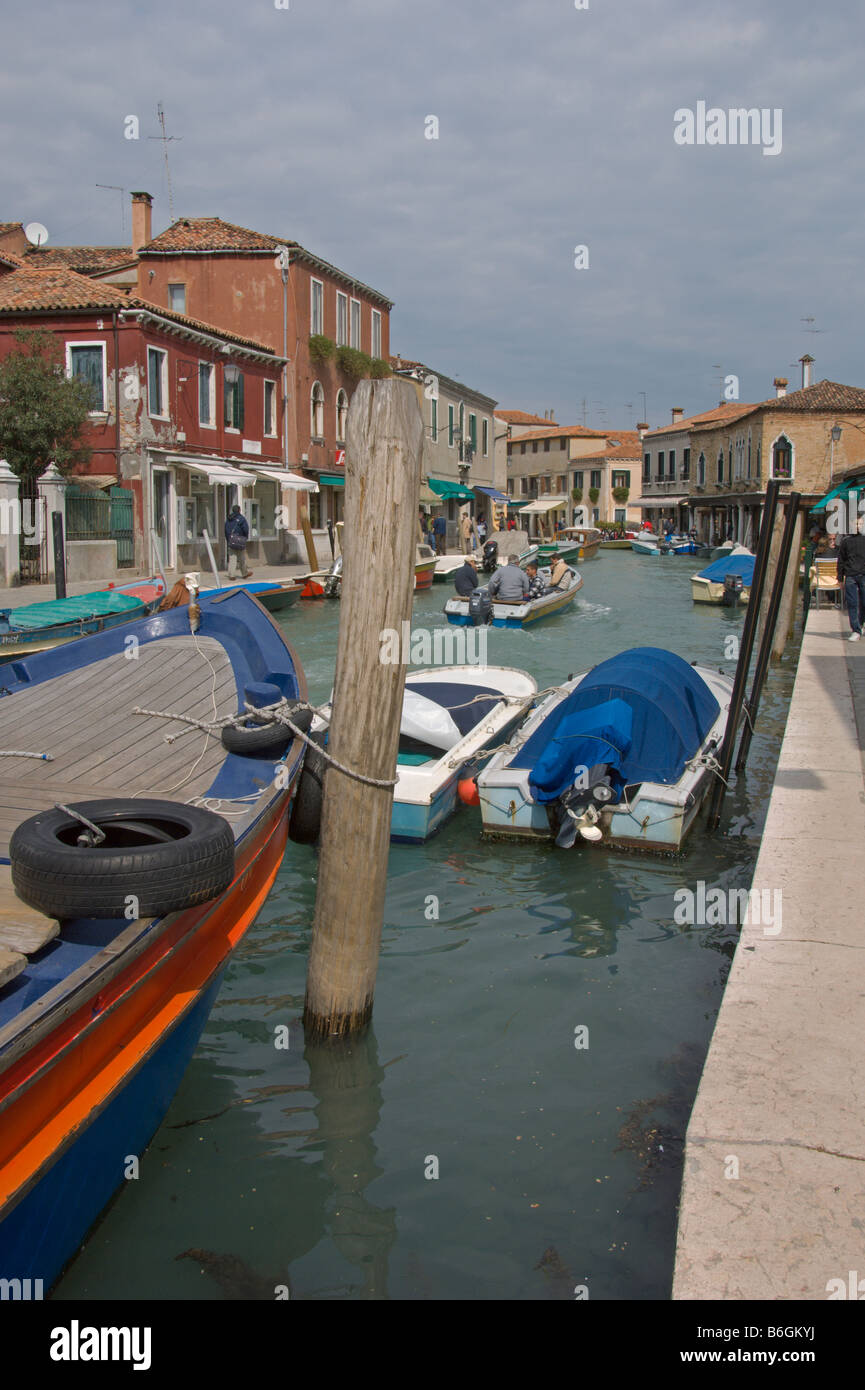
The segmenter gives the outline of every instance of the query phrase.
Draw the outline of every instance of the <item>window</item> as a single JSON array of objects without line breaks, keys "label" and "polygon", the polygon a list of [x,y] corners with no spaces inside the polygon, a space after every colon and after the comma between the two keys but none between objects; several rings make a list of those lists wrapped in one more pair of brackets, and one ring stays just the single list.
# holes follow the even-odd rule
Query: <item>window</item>
[{"label": "window", "polygon": [[448,446],[453,448],[454,440],[454,408],[453,404],[448,404]]},{"label": "window", "polygon": [[526,447],[525,443],[524,443],[520,445],[520,450],[522,456],[526,453]]},{"label": "window", "polygon": [[761,476],[761,455],[762,447],[761,442],[758,442],[757,449],[755,478],[759,479]]},{"label": "window", "polygon": [[676,475],[676,455],[675,450],[670,450],[668,457],[668,468],[667,473],[668,479],[675,479]]},{"label": "window", "polygon": [[643,461],[643,481],[650,481],[651,477],[651,457],[650,453],[645,453]]},{"label": "window", "polygon": [[238,373],[236,382],[230,382],[224,378],[224,412],[223,416],[225,428],[237,431],[242,431],[244,424],[244,378],[242,373]]},{"label": "window", "polygon": [[352,298],[351,302],[350,347],[360,349],[361,345],[361,302]]},{"label": "window", "polygon": [[91,392],[91,400],[90,411],[95,412],[105,412],[105,344],[100,342],[74,345],[67,343],[67,373],[69,377],[82,379],[89,385]]},{"label": "window", "polygon": [[771,479],[790,480],[793,475],[793,450],[792,443],[785,435],[781,435],[772,446]]},{"label": "window", "polygon": [[150,416],[155,417],[166,418],[168,406],[167,395],[167,352],[149,346],[147,355],[148,365],[148,408]]},{"label": "window", "polygon": [[186,314],[186,289],[185,284],[168,284],[168,306],[171,311],[181,314]]},{"label": "window", "polygon": [[311,335],[323,334],[323,283],[312,278],[311,283]]},{"label": "window", "polygon": [[630,487],[630,474],[626,471],[617,471],[612,473],[612,487]]},{"label": "window", "polygon": [[314,439],[324,439],[324,391],[320,382],[316,381],[311,389],[311,419],[310,424],[311,434]]},{"label": "window", "polygon": [[489,440],[489,421],[485,417],[482,422],[482,453],[485,458],[488,454]]},{"label": "window", "polygon": [[566,492],[567,486],[567,474],[557,475],[557,491],[563,494]]},{"label": "window", "polygon": [[537,453],[538,449],[538,445],[537,441],[534,441],[532,445],[532,451],[533,453]]},{"label": "window", "polygon": [[276,436],[275,412],[275,398],[276,384],[272,381],[265,381],[264,386],[264,434],[268,436]]},{"label": "window", "polygon": [[665,452],[659,450],[656,473],[656,480],[663,480],[664,476],[665,456]]},{"label": "window", "polygon": [[199,425],[211,428],[216,428],[215,409],[215,368],[211,363],[199,362]]},{"label": "window", "polygon": [[337,301],[336,344],[340,346],[348,344],[348,298],[344,293],[337,292]]},{"label": "window", "polygon": [[716,480],[719,484],[723,483],[724,469],[724,457],[723,450],[720,450],[717,459]]},{"label": "window", "polygon": [[469,441],[473,455],[477,451],[477,421],[475,413],[469,413]]},{"label": "window", "polygon": [[747,477],[750,479],[752,475],[752,441],[750,429],[748,434],[747,455]]},{"label": "window", "polygon": [[584,484],[584,475],[582,471],[574,472],[573,479],[573,487],[582,491]]},{"label": "window", "polygon": [[549,439],[544,441],[544,451],[549,453],[550,449],[550,443]]},{"label": "window", "polygon": [[338,442],[342,443],[345,442],[348,407],[349,403],[347,394],[344,389],[340,388],[337,395],[336,414],[336,437]]},{"label": "window", "polygon": [[683,480],[688,480],[690,477],[690,447],[683,450],[683,459],[682,472],[681,476]]},{"label": "window", "polygon": [[520,491],[522,496],[528,495],[528,480],[524,475],[520,480]]},{"label": "window", "polygon": [[602,474],[601,470],[591,470],[590,475],[590,487],[600,489],[602,485]]},{"label": "window", "polygon": [[431,405],[431,438],[433,442],[437,442],[438,436],[438,428],[437,409],[438,403],[436,398],[432,398],[430,403]]},{"label": "window", "polygon": [[382,352],[382,317],[380,311],[371,310],[371,354],[373,358],[381,358]]},{"label": "window", "polygon": [[727,479],[728,483],[732,483],[733,475],[732,444],[728,444]]},{"label": "window", "polygon": [[706,461],[705,456],[701,451],[698,462],[698,470],[697,481],[700,486],[705,486],[706,478]]}]

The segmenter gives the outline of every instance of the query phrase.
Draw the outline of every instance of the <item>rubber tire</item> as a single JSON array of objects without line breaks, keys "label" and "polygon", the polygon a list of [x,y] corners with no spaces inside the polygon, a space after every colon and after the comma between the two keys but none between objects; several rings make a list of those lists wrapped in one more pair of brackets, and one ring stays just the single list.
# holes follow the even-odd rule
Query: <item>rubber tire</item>
[{"label": "rubber tire", "polygon": [[[247,722],[240,726],[224,726],[221,735],[222,746],[229,752],[245,756],[279,756],[288,748],[295,738],[294,732],[281,723],[259,724],[251,714]],[[313,710],[305,709],[290,713],[293,722],[304,732],[308,731],[313,719]]]},{"label": "rubber tire", "polygon": [[211,901],[227,889],[234,878],[234,835],[228,822],[213,811],[167,800],[114,798],[76,803],[75,808],[100,827],[119,822],[169,821],[183,832],[180,837],[135,847],[87,848],[65,843],[57,837],[65,830],[84,829],[77,820],[54,807],[19,823],[10,840],[11,875],[16,892],[25,903],[52,918],[124,918],[130,895],[138,899],[137,917],[156,917]]},{"label": "rubber tire", "polygon": [[[289,837],[293,842],[315,846],[319,838],[323,799],[323,780],[327,764],[324,758],[314,749],[307,746],[305,757],[292,806],[289,823]],[[327,734],[325,730],[319,730],[309,735],[318,748],[324,748]]]}]

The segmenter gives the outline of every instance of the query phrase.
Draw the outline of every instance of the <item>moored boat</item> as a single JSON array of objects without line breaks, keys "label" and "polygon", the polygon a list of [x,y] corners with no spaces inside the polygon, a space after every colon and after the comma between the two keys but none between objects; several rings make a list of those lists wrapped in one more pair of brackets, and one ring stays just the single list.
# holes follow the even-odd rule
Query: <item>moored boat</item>
[{"label": "moored boat", "polygon": [[714,752],[723,736],[733,681],[708,667],[692,666],[671,652],[655,648],[635,648],[567,681],[542,701],[513,738],[510,747],[495,754],[477,778],[485,834],[498,837],[554,840],[562,846],[587,841],[614,847],[670,852],[680,849],[711,783]]},{"label": "moored boat", "polygon": [[691,576],[692,596],[694,602],[729,606],[746,605],[749,599],[756,557],[744,547],[736,547],[728,554],[720,557],[698,573]]},{"label": "moored boat", "polygon": [[507,603],[490,597],[486,587],[479,587],[470,598],[451,598],[445,605],[444,611],[449,623],[460,626],[475,626],[487,623],[497,627],[522,628],[561,612],[572,604],[583,584],[582,576],[572,568],[560,586],[550,589],[539,598]]},{"label": "moored boat", "polygon": [[[304,672],[275,622],[246,591],[238,590],[178,608],[12,663],[0,707],[1,746],[23,750],[8,759],[7,789],[1,794],[0,1023],[0,1279],[42,1279],[46,1293],[128,1173],[128,1155],[141,1157],[164,1115],[208,1017],[229,957],[256,917],[274,881],[286,844],[289,806],[305,745],[283,726],[240,723],[230,731],[216,727],[250,705],[292,709],[307,697]],[[209,725],[192,732],[180,716]]]},{"label": "moored boat", "polygon": [[537,560],[539,565],[551,565],[558,559],[562,559],[568,564],[576,564],[581,558],[581,542],[577,539],[563,539],[556,541],[539,543],[537,549]]},{"label": "moored boat", "polygon": [[66,598],[42,601],[0,611],[0,662],[50,649],[91,634],[97,633],[145,616],[162,597],[164,587],[159,579],[148,579]]},{"label": "moored boat", "polygon": [[212,597],[224,593],[231,593],[234,589],[243,588],[253,594],[268,612],[277,612],[294,605],[301,596],[304,588],[304,582],[288,577],[270,581],[233,581],[223,586],[202,591],[201,597]]}]

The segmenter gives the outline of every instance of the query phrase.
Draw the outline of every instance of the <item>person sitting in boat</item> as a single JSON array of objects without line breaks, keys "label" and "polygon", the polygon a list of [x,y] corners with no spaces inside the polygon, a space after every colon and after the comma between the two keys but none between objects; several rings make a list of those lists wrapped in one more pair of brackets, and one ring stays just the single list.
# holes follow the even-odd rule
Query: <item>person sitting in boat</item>
[{"label": "person sitting in boat", "polygon": [[477,568],[478,562],[476,555],[472,554],[467,556],[464,564],[454,572],[454,585],[457,596],[461,598],[468,598],[478,586]]},{"label": "person sitting in boat", "polygon": [[558,588],[565,587],[565,582],[571,573],[570,568],[561,557],[558,557],[552,567],[550,581],[550,588]]},{"label": "person sitting in boat", "polygon": [[529,580],[529,587],[528,596],[530,600],[542,597],[546,591],[546,585],[544,580],[540,575],[538,571],[538,566],[536,561],[529,561],[526,566],[526,573]]},{"label": "person sitting in boat", "polygon": [[519,567],[518,558],[515,554],[510,554],[507,566],[496,571],[489,583],[488,588],[491,597],[503,602],[522,602],[528,597],[529,589],[529,580],[527,574]]}]

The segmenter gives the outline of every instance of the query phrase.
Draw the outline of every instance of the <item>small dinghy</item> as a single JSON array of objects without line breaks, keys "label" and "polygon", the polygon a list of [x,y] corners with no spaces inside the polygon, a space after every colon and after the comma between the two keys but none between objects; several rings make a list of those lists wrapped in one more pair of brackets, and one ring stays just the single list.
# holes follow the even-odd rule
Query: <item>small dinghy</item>
[{"label": "small dinghy", "polygon": [[[391,825],[391,840],[399,842],[421,843],[433,835],[458,808],[458,783],[483,761],[484,750],[507,739],[524,717],[536,694],[538,685],[530,675],[515,668],[468,665],[409,671],[405,687]],[[329,704],[313,722],[312,736],[321,738],[330,718]],[[308,838],[318,838],[314,815],[309,819],[314,831]],[[299,795],[305,797],[306,789],[302,784]]]},{"label": "small dinghy", "polygon": [[145,616],[161,595],[163,586],[148,581],[125,588],[116,588],[0,610],[0,662],[56,647],[84,636],[100,632]]},{"label": "small dinghy", "polygon": [[201,597],[212,597],[241,588],[254,595],[258,601],[268,612],[277,612],[291,606],[301,597],[304,587],[303,582],[287,577],[271,581],[236,581],[223,586],[202,591]]},{"label": "small dinghy", "polygon": [[554,839],[560,846],[591,842],[617,847],[669,852],[679,850],[711,783],[714,752],[723,736],[732,689],[731,679],[708,668],[692,666],[674,654],[658,648],[637,648],[623,653],[572,679],[544,700],[515,735],[510,747],[494,755],[477,779],[485,833],[497,837]]},{"label": "small dinghy", "polygon": [[[573,603],[584,581],[576,570],[569,569],[566,579],[558,586],[549,590],[539,598],[517,602],[506,602],[491,598],[486,587],[477,588],[468,599],[452,598],[445,605],[444,611],[449,623],[460,626],[477,626],[488,624],[498,627],[521,628],[562,611]],[[550,572],[539,571],[548,581]]]},{"label": "small dinghy", "polygon": [[693,602],[706,603],[734,607],[748,602],[754,571],[756,556],[745,547],[736,547],[728,554],[717,559],[704,569],[691,577]]},{"label": "small dinghy", "polygon": [[[142,1156],[170,1104],[210,1012],[229,958],[255,920],[276,877],[286,845],[290,805],[305,746],[283,723],[265,722],[264,708],[275,705],[308,728],[305,675],[275,622],[247,592],[242,589],[164,612],[7,665],[0,707],[0,749],[5,772],[0,803],[0,1280],[40,1279],[46,1294],[124,1179],[124,1155]],[[244,713],[248,703],[262,714],[254,720]]]}]

